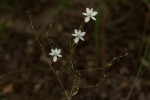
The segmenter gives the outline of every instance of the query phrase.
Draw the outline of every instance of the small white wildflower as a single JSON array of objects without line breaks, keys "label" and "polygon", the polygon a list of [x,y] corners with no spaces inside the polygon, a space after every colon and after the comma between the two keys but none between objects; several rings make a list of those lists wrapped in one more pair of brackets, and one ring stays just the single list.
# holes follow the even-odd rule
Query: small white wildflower
[{"label": "small white wildflower", "polygon": [[53,56],[53,61],[56,62],[57,61],[57,57],[61,57],[63,56],[59,53],[61,53],[61,49],[60,49],[54,48],[56,49],[51,49],[51,53],[49,53],[49,55]]},{"label": "small white wildflower", "polygon": [[83,36],[87,33],[83,32],[81,32],[81,30],[78,31],[77,29],[74,30],[74,34],[71,35],[75,37],[74,42],[74,43],[78,43],[79,41],[80,38],[83,42],[84,40]]},{"label": "small white wildflower", "polygon": [[85,21],[86,23],[90,21],[90,17],[91,18],[94,20],[97,20],[95,19],[97,18],[93,17],[97,15],[97,11],[93,11],[93,8],[89,9],[90,8],[86,8],[86,13],[81,13],[86,16],[85,19]]}]

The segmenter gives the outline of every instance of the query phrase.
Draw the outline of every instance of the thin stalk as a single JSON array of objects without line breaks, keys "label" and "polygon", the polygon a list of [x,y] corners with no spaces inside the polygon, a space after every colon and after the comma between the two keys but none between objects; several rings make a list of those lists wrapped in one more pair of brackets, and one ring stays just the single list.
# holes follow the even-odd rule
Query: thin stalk
[{"label": "thin stalk", "polygon": [[70,100],[71,100],[73,91],[74,89],[77,78],[76,77],[73,83],[73,85],[71,89],[70,96]]},{"label": "thin stalk", "polygon": [[[137,73],[135,77],[132,85],[129,91],[125,100],[129,100],[130,98],[136,83],[140,75],[143,65],[144,64],[140,63]],[[150,42],[149,42],[146,47],[143,58],[145,58],[148,53],[150,45]]]},{"label": "thin stalk", "polygon": [[28,11],[27,12],[29,16],[30,24],[33,31],[35,35],[35,37],[41,48],[45,58],[49,66],[49,69],[53,71],[57,78],[66,96],[68,100],[69,100],[69,98],[68,94],[65,89],[60,78],[58,74],[58,71],[57,73],[51,65],[51,63],[48,59],[46,55],[42,44],[38,38],[38,37],[34,29],[32,21],[32,17]]},{"label": "thin stalk", "polygon": [[124,57],[128,55],[128,53],[126,49],[125,48],[125,53],[122,55],[117,57],[113,57],[113,59],[107,64],[106,64],[102,67],[97,66],[97,67],[90,68],[76,71],[77,72],[82,72],[91,71],[100,70],[111,66],[115,61]]},{"label": "thin stalk", "polygon": [[83,88],[91,88],[96,87],[102,84],[106,79],[106,78],[110,76],[110,73],[106,75],[104,75],[103,79],[100,79],[102,80],[96,83],[97,84],[89,85],[82,85],[76,87]]}]

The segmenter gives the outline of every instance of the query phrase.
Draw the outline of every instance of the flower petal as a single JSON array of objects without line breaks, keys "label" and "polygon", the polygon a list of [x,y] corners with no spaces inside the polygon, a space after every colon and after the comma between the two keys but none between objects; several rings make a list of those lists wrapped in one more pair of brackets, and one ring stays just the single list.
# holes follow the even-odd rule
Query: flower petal
[{"label": "flower petal", "polygon": [[57,52],[57,54],[60,54],[61,50],[62,49],[58,49]]},{"label": "flower petal", "polygon": [[49,55],[53,56],[55,54],[53,53],[49,53]]},{"label": "flower petal", "polygon": [[77,36],[79,32],[77,31],[79,30],[75,29],[74,32],[76,36]]},{"label": "flower petal", "polygon": [[81,30],[77,31],[80,33],[78,34],[81,34]]},{"label": "flower petal", "polygon": [[94,20],[96,20],[96,18],[94,17],[90,17]]},{"label": "flower petal", "polygon": [[51,53],[54,53],[54,49],[51,49]]},{"label": "flower petal", "polygon": [[90,21],[90,17],[86,17],[85,20],[86,23]]},{"label": "flower petal", "polygon": [[56,56],[61,57],[63,56],[59,54],[59,55]]},{"label": "flower petal", "polygon": [[77,36],[74,40],[74,43],[78,43],[79,39]]},{"label": "flower petal", "polygon": [[92,7],[90,11],[93,12],[93,8]]},{"label": "flower petal", "polygon": [[92,12],[92,16],[96,16],[97,15],[97,11],[93,11],[95,12]]},{"label": "flower petal", "polygon": [[58,61],[57,60],[57,56],[54,56],[53,59],[54,62]]},{"label": "flower petal", "polygon": [[85,13],[81,13],[86,16],[89,14]]},{"label": "flower petal", "polygon": [[54,51],[57,52],[57,48],[56,47]]},{"label": "flower petal", "polygon": [[86,33],[85,32],[81,32],[80,36],[84,36]]},{"label": "flower petal", "polygon": [[84,41],[84,38],[82,37],[79,38],[83,41]]},{"label": "flower petal", "polygon": [[76,34],[72,34],[72,36],[78,36]]},{"label": "flower petal", "polygon": [[86,8],[86,13],[89,13],[90,11],[90,9],[88,8]]}]

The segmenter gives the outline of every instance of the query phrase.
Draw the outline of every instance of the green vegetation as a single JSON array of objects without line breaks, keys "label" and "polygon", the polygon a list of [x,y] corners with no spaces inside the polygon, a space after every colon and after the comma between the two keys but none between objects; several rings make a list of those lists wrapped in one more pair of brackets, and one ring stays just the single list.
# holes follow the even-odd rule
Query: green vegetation
[{"label": "green vegetation", "polygon": [[58,6],[58,11],[61,11],[65,9],[66,11],[69,7],[69,0],[56,0],[56,2]]},{"label": "green vegetation", "polygon": [[1,32],[0,37],[0,42],[5,41],[7,38],[6,34],[1,34],[3,33],[7,30],[6,23],[7,22],[1,22],[0,25],[0,34]]}]

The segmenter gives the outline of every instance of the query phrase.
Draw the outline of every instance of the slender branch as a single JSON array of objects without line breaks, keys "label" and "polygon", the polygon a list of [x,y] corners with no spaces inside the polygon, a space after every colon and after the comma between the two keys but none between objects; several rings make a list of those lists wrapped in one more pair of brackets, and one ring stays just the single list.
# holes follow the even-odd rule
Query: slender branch
[{"label": "slender branch", "polygon": [[126,52],[122,55],[118,57],[114,57],[110,62],[102,67],[90,68],[82,70],[78,70],[77,72],[82,72],[91,71],[100,70],[110,66],[117,60],[122,58],[128,55],[127,50],[124,51]]},{"label": "slender branch", "polygon": [[46,55],[42,44],[38,38],[38,37],[33,26],[32,20],[32,16],[30,14],[28,10],[27,12],[29,16],[30,24],[33,31],[35,35],[35,37],[39,44],[41,48],[45,58],[48,64],[50,69],[53,71],[57,78],[66,96],[68,100],[69,100],[69,98],[68,94],[65,89],[60,78],[58,74],[58,71],[57,73],[51,65],[51,63],[48,59]]},{"label": "slender branch", "polygon": [[72,95],[76,82],[77,78],[76,77],[73,83],[73,85],[71,89],[70,96],[70,100],[71,100]]},{"label": "slender branch", "polygon": [[[143,65],[144,64],[140,63],[138,70],[135,77],[132,85],[129,91],[125,100],[129,100],[130,98],[136,83],[140,75]],[[150,46],[150,42],[149,42],[146,47],[143,58],[145,58],[148,53]]]},{"label": "slender branch", "polygon": [[105,81],[107,77],[109,77],[110,74],[106,75],[104,75],[103,79],[95,84],[93,85],[81,85],[83,86],[79,85],[81,86],[77,86],[75,87],[86,88],[91,88],[96,87],[100,85]]}]

